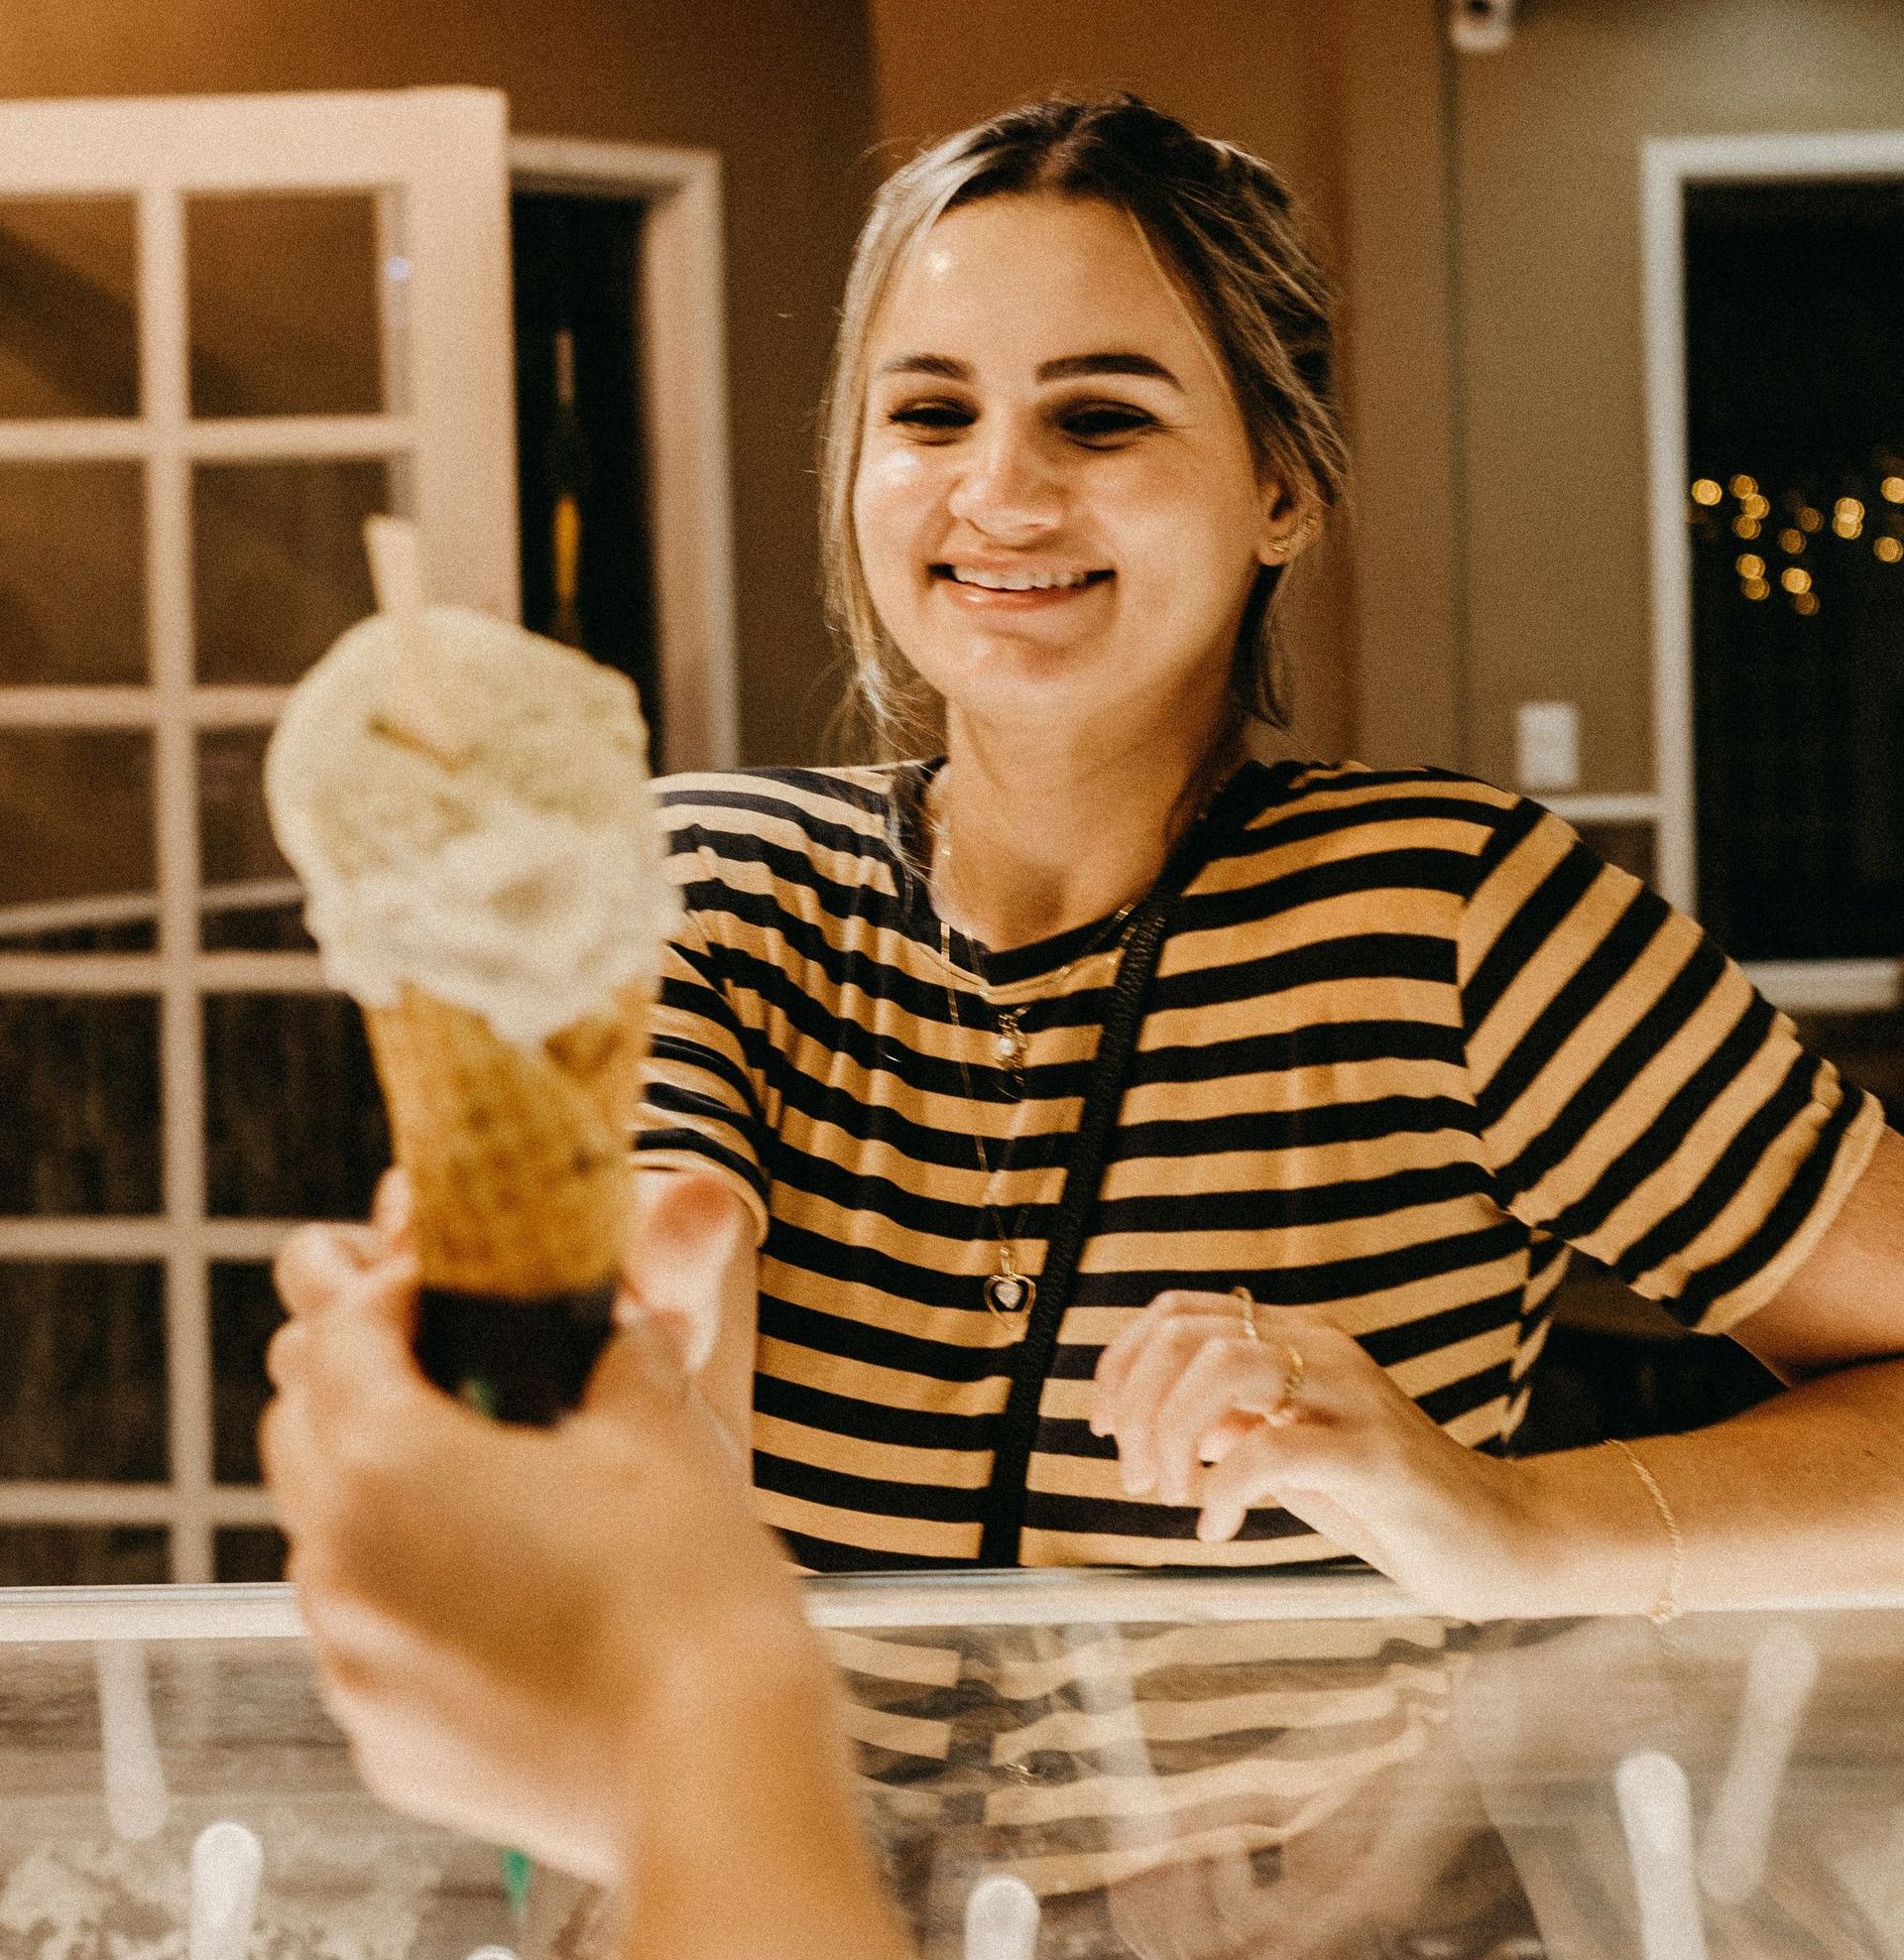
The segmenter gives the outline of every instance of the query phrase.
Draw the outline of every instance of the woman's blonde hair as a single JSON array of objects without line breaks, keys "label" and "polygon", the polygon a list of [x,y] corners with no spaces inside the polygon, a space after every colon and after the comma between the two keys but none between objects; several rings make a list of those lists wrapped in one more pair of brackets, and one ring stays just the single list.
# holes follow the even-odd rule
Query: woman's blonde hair
[{"label": "woman's blonde hair", "polygon": [[[1096,200],[1128,213],[1183,287],[1223,360],[1260,476],[1274,480],[1312,516],[1334,505],[1343,493],[1348,461],[1334,378],[1331,290],[1296,223],[1289,192],[1269,165],[1126,95],[1092,103],[1053,98],[1025,105],[951,137],[918,156],[884,184],[860,236],[848,281],[820,424],[819,464],[823,586],[828,616],[852,658],[860,707],[877,744],[890,753],[917,752],[937,738],[937,698],[912,671],[879,619],[868,588],[853,529],[853,495],[861,445],[870,330],[883,297],[913,246],[944,212],[991,196],[1043,193]],[[1273,616],[1283,565],[1259,568],[1240,628],[1230,678],[1238,714],[1285,725]]]}]

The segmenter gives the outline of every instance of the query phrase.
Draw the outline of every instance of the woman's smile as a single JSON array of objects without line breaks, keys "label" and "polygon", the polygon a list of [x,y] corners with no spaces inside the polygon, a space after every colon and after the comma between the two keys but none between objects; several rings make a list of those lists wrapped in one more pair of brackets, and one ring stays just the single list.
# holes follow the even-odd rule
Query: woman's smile
[{"label": "woman's smile", "polygon": [[949,601],[979,615],[1012,614],[1053,610],[1079,600],[1106,587],[1115,574],[1108,568],[1087,568],[1062,564],[986,561],[963,559],[931,564],[930,576],[942,584]]}]

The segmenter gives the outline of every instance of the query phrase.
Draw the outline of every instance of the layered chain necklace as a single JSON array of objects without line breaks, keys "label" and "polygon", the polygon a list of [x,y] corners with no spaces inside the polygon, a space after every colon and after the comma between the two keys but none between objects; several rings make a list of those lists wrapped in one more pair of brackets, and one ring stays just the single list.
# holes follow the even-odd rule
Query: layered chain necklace
[{"label": "layered chain necklace", "polygon": [[[983,1182],[982,1207],[996,1245],[996,1270],[984,1280],[983,1290],[988,1310],[1004,1319],[1029,1311],[1036,1299],[1036,1281],[1018,1270],[1015,1250],[1027,1206],[1024,1202],[1014,1210],[1009,1231],[996,1199],[1021,1133],[1020,1121],[1015,1120],[995,1167],[983,1134],[975,1128],[972,1140]],[[977,943],[968,939],[980,997],[997,1022],[996,1053],[1017,1102],[1023,1109],[1028,1042],[1021,1022],[1021,1007],[1001,1008],[994,997]],[[1109,918],[1089,942],[1046,982],[1040,998],[1058,995],[1074,970],[1110,943],[1120,943],[1138,901],[1135,897]],[[959,1070],[967,1104],[978,1101],[964,1054],[964,1030],[958,1007],[949,925],[942,908],[939,914],[939,947],[949,1014],[955,1033]],[[951,897],[952,849],[949,822],[937,824],[940,891]]]}]

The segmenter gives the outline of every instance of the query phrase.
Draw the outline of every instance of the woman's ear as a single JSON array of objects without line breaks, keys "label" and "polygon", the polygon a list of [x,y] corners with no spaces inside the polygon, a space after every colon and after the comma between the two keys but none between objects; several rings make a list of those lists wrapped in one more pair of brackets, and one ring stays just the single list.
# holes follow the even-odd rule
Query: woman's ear
[{"label": "woman's ear", "polygon": [[1313,541],[1320,524],[1320,512],[1273,481],[1264,481],[1261,495],[1262,523],[1258,538],[1257,556],[1260,563],[1274,565],[1288,563]]}]

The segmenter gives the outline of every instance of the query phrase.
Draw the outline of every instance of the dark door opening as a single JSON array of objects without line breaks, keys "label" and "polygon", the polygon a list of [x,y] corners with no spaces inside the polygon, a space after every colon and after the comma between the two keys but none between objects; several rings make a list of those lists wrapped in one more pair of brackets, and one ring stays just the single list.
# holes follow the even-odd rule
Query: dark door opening
[{"label": "dark door opening", "polygon": [[526,626],[571,644],[630,676],[640,689],[656,757],[665,705],[660,696],[647,493],[647,435],[643,421],[639,271],[643,244],[643,205],[634,199],[519,190],[512,198],[523,611]]}]

